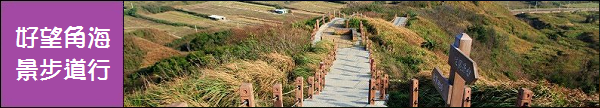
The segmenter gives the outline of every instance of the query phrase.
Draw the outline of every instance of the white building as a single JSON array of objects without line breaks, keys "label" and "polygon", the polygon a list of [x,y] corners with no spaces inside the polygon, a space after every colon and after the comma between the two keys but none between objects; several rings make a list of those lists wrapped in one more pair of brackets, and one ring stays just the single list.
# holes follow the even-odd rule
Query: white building
[{"label": "white building", "polygon": [[284,14],[288,13],[288,9],[275,9],[274,12],[280,14]]},{"label": "white building", "polygon": [[226,20],[226,17],[217,15],[210,15],[209,17],[214,20]]}]

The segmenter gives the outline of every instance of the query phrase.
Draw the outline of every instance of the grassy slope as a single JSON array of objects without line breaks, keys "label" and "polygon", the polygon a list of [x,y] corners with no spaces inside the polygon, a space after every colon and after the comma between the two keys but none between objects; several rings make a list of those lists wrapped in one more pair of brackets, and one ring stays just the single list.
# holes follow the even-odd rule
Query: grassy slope
[{"label": "grassy slope", "polygon": [[[515,100],[516,88],[525,87],[532,89],[535,93],[533,106],[597,106],[597,94],[588,95],[579,90],[570,89],[545,81],[528,81],[532,79],[548,79],[564,77],[546,77],[552,75],[562,75],[571,73],[581,70],[585,72],[592,71],[591,75],[585,74],[572,76],[594,76],[593,72],[597,72],[597,65],[589,65],[593,68],[585,68],[585,63],[568,63],[589,60],[598,52],[588,48],[574,49],[563,46],[548,37],[546,33],[532,27],[512,16],[504,8],[490,2],[447,2],[443,5],[435,2],[421,2],[410,6],[386,7],[395,9],[371,10],[375,12],[367,15],[382,18],[389,20],[394,13],[402,15],[409,13],[415,14],[409,22],[407,29],[391,27],[389,22],[376,18],[364,18],[373,29],[371,39],[377,42],[375,46],[377,50],[375,56],[388,59],[377,60],[381,64],[379,68],[384,70],[393,76],[390,106],[406,106],[407,94],[405,88],[409,78],[418,78],[422,81],[420,96],[420,106],[443,106],[439,95],[432,86],[429,75],[432,68],[438,65],[447,74],[449,67],[447,63],[447,49],[455,34],[464,31],[468,32],[474,40],[471,57],[478,62],[483,79],[473,86],[473,106],[512,106]],[[164,83],[148,83],[145,90],[137,90],[125,95],[125,106],[158,106],[177,101],[184,101],[193,106],[234,106],[230,102],[236,100],[235,93],[231,95],[237,88],[235,81],[226,75],[210,74],[218,78],[206,78],[204,73],[199,71]],[[238,36],[234,36],[236,40],[243,40],[247,38],[266,37],[280,40],[259,42],[266,46],[271,46],[267,52],[273,52],[286,53],[281,57],[286,59],[274,59],[285,61],[292,57],[296,65],[281,65],[265,64],[261,62],[270,60],[265,58],[254,60],[231,61],[225,65],[202,71],[203,72],[216,72],[239,75],[233,70],[246,71],[224,67],[228,65],[242,66],[255,65],[270,69],[270,73],[282,73],[287,74],[287,80],[300,76],[312,74],[319,59],[323,57],[324,53],[317,53],[310,50],[300,50],[290,51],[285,49],[301,49],[300,44],[284,40],[308,40],[304,38],[294,38],[306,34],[288,34],[278,35],[283,29],[257,30],[250,29],[247,31],[267,31],[265,32],[253,32]],[[268,96],[259,95],[259,106],[269,106],[269,101],[265,102]],[[259,90],[262,80],[255,83],[256,93],[269,94],[269,90]],[[558,51],[570,53],[565,57],[559,56]],[[288,106],[292,100],[288,97],[283,98]],[[422,46],[423,41],[433,43],[431,46]],[[288,87],[284,82],[284,91],[290,91]],[[409,5],[414,2],[406,3],[401,2],[400,5]],[[285,71],[288,67],[293,67],[291,71]],[[302,54],[297,52],[310,51]],[[556,69],[570,69],[568,70],[554,70]],[[269,83],[274,80],[265,80]],[[362,9],[349,10],[358,11]],[[270,35],[264,34],[275,33]]]},{"label": "grassy slope", "polygon": [[[258,106],[271,106],[271,102],[266,98],[271,98],[271,85],[275,83],[283,83],[284,87],[284,91],[290,91],[293,87],[289,81],[299,76],[306,77],[312,75],[316,69],[319,61],[323,59],[332,48],[331,42],[324,41],[318,43],[316,47],[309,47],[308,29],[298,28],[289,26],[281,27],[266,26],[249,27],[231,30],[230,34],[218,35],[206,34],[189,35],[170,43],[205,42],[213,41],[217,43],[206,43],[214,46],[206,46],[200,51],[192,50],[188,56],[184,57],[174,57],[162,60],[145,71],[139,71],[128,77],[126,87],[134,89],[127,89],[125,95],[125,106],[162,106],[174,102],[185,102],[192,106],[227,106],[231,107],[239,105],[236,90],[240,83],[245,82],[254,83],[255,92]],[[293,100],[292,95],[283,96],[285,105],[291,105]],[[194,68],[188,68],[187,65],[197,63],[196,59],[200,60],[202,66]],[[179,72],[170,73],[169,72],[155,69],[171,69]],[[206,39],[201,37],[212,37],[217,36],[224,39]],[[179,74],[176,76],[171,76],[174,74]],[[249,52],[246,50],[253,50]]]},{"label": "grassy slope", "polygon": [[[309,70],[315,70],[318,61],[324,57],[326,53],[312,52],[308,52],[306,56],[309,62],[296,67],[294,61],[291,57],[275,53],[265,54],[255,61],[251,60],[234,60],[228,63],[211,68],[202,68],[188,75],[176,78],[174,80],[161,83],[147,83],[144,90],[135,90],[125,94],[125,106],[161,106],[175,102],[186,102],[189,106],[206,107],[210,106],[231,107],[235,107],[240,104],[238,97],[237,90],[240,84],[245,82],[249,82],[254,84],[256,100],[258,106],[272,106],[270,100],[272,92],[272,85],[276,83],[283,83],[284,87],[284,91],[290,91],[293,87],[289,81],[288,76],[304,76],[296,74],[306,72],[306,71],[298,72],[297,69],[292,70],[292,68],[309,68]],[[292,95],[288,95],[283,97],[285,105],[291,105],[293,101]],[[326,45],[331,47],[331,42],[321,42],[318,46]],[[303,74],[314,75],[313,71],[307,71],[308,73]],[[325,50],[331,50],[331,48],[325,48]]]},{"label": "grassy slope", "polygon": [[[365,13],[369,16],[385,18],[398,14],[417,13],[409,21],[408,28],[416,33],[421,38],[426,38],[424,42],[433,42],[432,48],[423,47],[413,44],[415,39],[407,38],[413,35],[398,35],[397,29],[386,28],[387,22],[376,19],[369,19],[369,23],[377,28],[373,40],[386,40],[387,42],[377,42],[382,49],[375,54],[389,59],[382,60],[380,68],[392,74],[392,78],[407,80],[406,76],[417,73],[417,77],[427,81],[432,67],[439,66],[447,73],[449,67],[446,63],[448,46],[453,40],[454,35],[465,31],[474,39],[471,56],[478,64],[482,78],[473,88],[481,89],[486,91],[474,91],[473,106],[511,105],[515,100],[508,97],[515,93],[517,87],[528,87],[539,94],[535,97],[542,101],[534,100],[534,106],[592,106],[597,105],[597,99],[592,98],[598,94],[594,92],[587,95],[580,90],[588,85],[569,85],[577,82],[586,83],[586,80],[597,81],[597,65],[586,69],[586,64],[594,63],[594,56],[597,56],[597,51],[584,47],[566,47],[553,40],[548,38],[547,34],[530,26],[526,23],[511,15],[505,8],[491,2],[447,2],[443,3],[425,2],[401,2],[397,4],[404,6],[385,5],[381,6],[375,5],[359,6],[343,10],[349,12],[370,10],[376,13]],[[427,94],[436,95],[437,91],[426,88],[433,87],[427,82],[421,88],[425,95],[420,102],[428,106],[443,106],[438,99],[429,98]],[[392,92],[399,94],[392,97],[404,100],[406,95],[401,90]],[[544,81],[536,81],[532,82],[526,81],[536,79],[548,80],[555,83],[535,83]],[[402,49],[402,51],[388,51],[388,46],[397,47],[392,49]],[[584,97],[584,99],[565,98],[571,96]],[[496,100],[487,100],[491,96],[498,96]],[[545,90],[546,87],[560,87],[557,89]],[[563,87],[555,86],[556,82],[566,82],[558,83]],[[592,82],[589,86],[597,86],[598,84]],[[558,55],[558,52],[570,54]],[[395,104],[393,105],[405,106],[405,104]],[[574,76],[563,76],[568,73]],[[576,89],[566,89],[565,86]],[[576,73],[582,71],[586,74]],[[487,92],[490,90],[499,92]],[[569,93],[561,92],[569,90]],[[411,69],[406,67],[417,67]],[[494,104],[484,104],[488,102]],[[413,7],[405,7],[408,5]]]}]

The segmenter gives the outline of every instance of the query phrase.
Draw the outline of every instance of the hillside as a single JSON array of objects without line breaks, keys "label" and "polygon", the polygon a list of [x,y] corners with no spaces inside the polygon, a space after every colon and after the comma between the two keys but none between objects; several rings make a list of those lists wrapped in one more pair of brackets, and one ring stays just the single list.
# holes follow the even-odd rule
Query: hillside
[{"label": "hillside", "polygon": [[[578,35],[589,29],[597,31],[598,23],[576,25],[565,32],[579,32],[579,34],[570,33],[574,36],[566,36],[555,39],[549,31],[561,31],[554,28],[546,30],[540,30],[510,14],[508,10],[500,5],[490,2],[400,2],[387,4],[380,3],[364,4],[349,4],[354,6],[341,10],[346,13],[360,12],[371,18],[365,18],[366,22],[374,27],[370,32],[374,35],[370,38],[376,43],[378,56],[395,59],[382,59],[380,64],[385,64],[381,68],[400,80],[407,80],[415,75],[425,80],[429,80],[430,71],[437,66],[447,75],[449,71],[449,65],[447,65],[447,49],[454,40],[454,35],[465,32],[474,38],[471,54],[471,58],[478,63],[481,79],[473,87],[491,88],[502,91],[501,94],[508,93],[516,93],[514,87],[522,86],[537,87],[532,91],[539,93],[540,101],[534,100],[534,106],[576,106],[597,105],[598,82],[598,51],[592,38],[589,42],[593,42],[588,45],[577,39]],[[403,16],[410,16],[406,29],[392,27],[390,21],[394,15]],[[555,83],[559,85],[561,90],[550,90],[551,93],[543,93],[541,87],[554,87]],[[487,100],[474,100],[472,106],[495,106],[494,104],[474,103]],[[433,100],[425,99],[430,101],[420,101],[426,105],[443,106],[443,104],[434,104]],[[472,95],[486,97],[491,95],[479,95],[490,93],[481,91]],[[565,98],[572,96],[583,97],[583,99]],[[546,95],[552,95],[553,99],[545,99]],[[559,91],[569,90],[569,93]],[[593,39],[593,32],[589,33]],[[499,101],[508,103],[513,101]],[[579,29],[576,27],[589,27]],[[435,95],[435,89],[431,94]]]},{"label": "hillside", "polygon": [[[480,79],[472,86],[472,107],[507,107],[514,106],[518,89],[523,87],[528,88],[534,92],[532,107],[555,107],[559,106],[582,107],[598,107],[600,71],[599,55],[598,12],[583,12],[540,14],[521,14],[514,16],[501,2],[483,1],[442,1],[342,2],[310,2],[306,1],[290,2],[279,1],[225,2],[165,2],[153,1],[151,2],[126,2],[125,26],[132,28],[125,34],[125,106],[162,106],[176,102],[186,102],[189,106],[208,107],[237,107],[239,100],[237,90],[242,82],[253,82],[258,106],[271,106],[272,84],[283,83],[283,91],[293,90],[293,78],[313,76],[318,68],[318,63],[334,50],[332,41],[319,41],[316,46],[310,46],[310,38],[316,19],[321,19],[320,14],[339,10],[348,15],[357,12],[366,16],[350,18],[350,27],[358,27],[358,22],[362,22],[366,28],[368,38],[373,42],[374,51],[373,55],[376,60],[377,70],[381,70],[390,75],[390,97],[387,107],[407,107],[409,79],[419,78],[419,106],[432,107],[444,107],[443,100],[432,84],[431,73],[434,67],[439,67],[445,76],[449,75],[448,55],[450,44],[454,42],[454,36],[460,33],[467,33],[473,40],[470,58],[477,62]],[[276,15],[265,12],[280,7],[290,8],[299,13],[281,15]],[[391,21],[396,16],[409,16],[406,27],[395,27]],[[203,15],[222,14],[229,17],[230,21],[218,21],[206,19]],[[284,105],[288,107],[294,103],[293,95],[283,96]],[[129,3],[138,3],[132,8],[127,8]],[[284,21],[293,17],[294,21]]]}]

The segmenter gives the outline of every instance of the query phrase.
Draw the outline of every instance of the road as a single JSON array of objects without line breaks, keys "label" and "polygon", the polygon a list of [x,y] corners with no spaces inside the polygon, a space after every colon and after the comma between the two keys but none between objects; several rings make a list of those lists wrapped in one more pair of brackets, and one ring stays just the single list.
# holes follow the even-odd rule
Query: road
[{"label": "road", "polygon": [[397,17],[393,20],[393,24],[398,27],[404,27],[406,23],[407,19],[406,17]]},{"label": "road", "polygon": [[513,15],[515,15],[523,13],[552,13],[565,12],[582,11],[599,11],[599,8],[538,8],[537,10],[534,8],[530,8],[532,9],[520,9],[510,10]]}]

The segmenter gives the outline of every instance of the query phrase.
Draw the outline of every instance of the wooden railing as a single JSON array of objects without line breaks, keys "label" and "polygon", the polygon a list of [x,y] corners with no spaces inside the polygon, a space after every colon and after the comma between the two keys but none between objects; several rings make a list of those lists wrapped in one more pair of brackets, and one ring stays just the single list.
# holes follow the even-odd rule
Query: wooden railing
[{"label": "wooden railing", "polygon": [[[319,69],[316,71],[314,76],[309,76],[307,79],[308,85],[304,86],[304,77],[296,77],[294,84],[294,89],[283,93],[282,84],[278,83],[278,84],[273,85],[273,96],[271,99],[273,102],[273,107],[283,107],[283,101],[282,97],[289,94],[293,93],[295,94],[294,103],[291,107],[303,107],[304,95],[303,93],[305,88],[309,90],[307,90],[308,99],[313,99],[314,95],[319,95],[319,93],[323,91],[325,84],[325,77],[328,73],[327,69],[332,66],[332,62],[336,60],[336,54],[337,44],[334,43],[333,47],[334,49],[330,51],[323,61],[319,63]],[[243,83],[240,87],[239,91],[240,97],[241,102],[240,107],[255,107],[255,103],[252,88],[252,83]]]},{"label": "wooden railing", "polygon": [[[469,58],[472,40],[465,32],[456,36],[454,44],[450,45],[449,63],[451,67],[450,79],[444,77],[440,70],[436,66],[432,72],[432,81],[435,87],[441,95],[447,106],[456,107],[471,107],[471,88],[465,84],[472,84],[478,79],[476,63]],[[273,96],[271,99],[273,102],[273,107],[283,107],[283,96],[288,94],[295,93],[294,104],[290,107],[302,107],[304,99],[303,89],[307,87],[308,99],[313,99],[314,96],[319,94],[324,89],[325,83],[325,77],[329,71],[325,69],[329,68],[336,59],[336,50],[338,46],[333,39],[334,43],[334,50],[330,51],[325,59],[319,63],[319,68],[314,75],[307,78],[308,85],[304,86],[304,77],[297,77],[294,82],[295,88],[287,92],[283,93],[282,85],[280,83],[273,85]],[[360,24],[362,43],[365,43],[365,48],[369,53],[369,60],[371,77],[369,81],[368,103],[373,106],[376,100],[387,100],[385,96],[389,87],[389,75],[380,70],[377,70],[376,58],[373,54],[376,49],[374,49],[368,37],[361,21]],[[239,87],[240,103],[239,107],[255,107],[255,103],[253,89],[251,83],[244,83]],[[530,107],[534,93],[530,90],[522,87],[519,91],[515,107]],[[410,84],[409,95],[410,107],[418,107],[419,81],[416,79],[411,79]],[[171,107],[187,107],[187,104],[179,102],[167,106]],[[315,25],[315,32],[319,27],[319,21],[323,21],[323,16]],[[379,99],[375,99],[377,90],[380,92]],[[355,13],[351,16],[363,14]],[[314,39],[314,32],[312,39]]]}]

